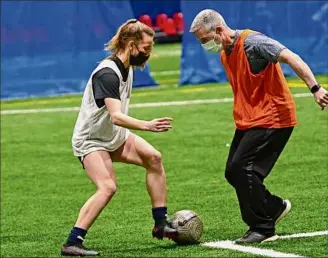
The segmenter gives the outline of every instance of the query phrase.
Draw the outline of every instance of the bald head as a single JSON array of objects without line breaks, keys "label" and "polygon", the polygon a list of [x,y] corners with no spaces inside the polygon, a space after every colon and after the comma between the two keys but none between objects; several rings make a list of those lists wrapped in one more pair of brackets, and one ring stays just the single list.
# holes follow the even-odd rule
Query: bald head
[{"label": "bald head", "polygon": [[190,28],[190,32],[194,33],[198,31],[199,29],[203,27],[207,32],[213,31],[215,30],[217,26],[226,27],[228,27],[227,26],[223,18],[219,13],[214,10],[210,9],[206,9],[197,14],[192,23]]}]

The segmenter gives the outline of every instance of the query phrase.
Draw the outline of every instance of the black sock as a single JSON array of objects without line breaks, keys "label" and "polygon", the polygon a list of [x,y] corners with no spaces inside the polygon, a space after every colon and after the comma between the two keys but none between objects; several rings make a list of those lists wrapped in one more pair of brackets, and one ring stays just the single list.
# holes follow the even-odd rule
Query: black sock
[{"label": "black sock", "polygon": [[158,225],[162,223],[166,218],[167,211],[167,207],[156,207],[158,208],[153,208],[152,211],[153,218],[155,221],[155,225]]},{"label": "black sock", "polygon": [[87,232],[87,231],[81,228],[75,227],[71,230],[71,231],[69,235],[66,243],[65,246],[70,246],[76,244],[82,244],[85,236],[86,236]]}]

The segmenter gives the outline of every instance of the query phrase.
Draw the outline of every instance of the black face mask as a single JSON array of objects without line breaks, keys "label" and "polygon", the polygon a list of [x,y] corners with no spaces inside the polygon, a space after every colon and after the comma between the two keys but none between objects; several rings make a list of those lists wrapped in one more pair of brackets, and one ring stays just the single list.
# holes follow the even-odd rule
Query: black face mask
[{"label": "black face mask", "polygon": [[144,52],[137,50],[140,52],[135,56],[131,54],[130,55],[130,65],[137,66],[141,66],[149,59],[150,55],[146,55]]}]

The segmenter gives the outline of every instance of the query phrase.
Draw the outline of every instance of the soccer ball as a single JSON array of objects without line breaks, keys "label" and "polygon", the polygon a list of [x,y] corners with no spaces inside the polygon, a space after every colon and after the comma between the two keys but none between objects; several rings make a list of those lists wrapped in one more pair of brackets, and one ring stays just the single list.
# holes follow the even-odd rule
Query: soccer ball
[{"label": "soccer ball", "polygon": [[178,244],[180,245],[184,245],[199,244],[203,231],[203,222],[195,212],[191,210],[183,210],[176,212],[168,221],[172,227],[178,231],[178,236],[173,239],[172,240]]}]

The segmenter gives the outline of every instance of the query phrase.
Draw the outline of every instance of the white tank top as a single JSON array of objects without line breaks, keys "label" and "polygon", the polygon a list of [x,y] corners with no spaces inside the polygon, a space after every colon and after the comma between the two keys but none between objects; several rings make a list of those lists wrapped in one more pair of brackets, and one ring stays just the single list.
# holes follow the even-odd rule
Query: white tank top
[{"label": "white tank top", "polygon": [[121,112],[128,115],[128,110],[133,80],[133,70],[130,68],[127,80],[123,83],[123,78],[121,73],[114,61],[106,59],[100,63],[96,69],[92,73],[86,86],[77,120],[76,122],[72,139],[72,144],[74,155],[82,157],[96,150],[103,150],[111,152],[119,148],[126,140],[130,132],[128,129],[113,124],[109,113],[105,105],[99,109],[96,103],[93,94],[92,79],[93,75],[104,67],[111,68],[116,73],[120,81],[120,85],[119,89],[121,102]]}]

